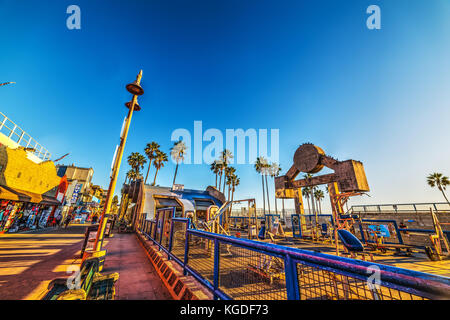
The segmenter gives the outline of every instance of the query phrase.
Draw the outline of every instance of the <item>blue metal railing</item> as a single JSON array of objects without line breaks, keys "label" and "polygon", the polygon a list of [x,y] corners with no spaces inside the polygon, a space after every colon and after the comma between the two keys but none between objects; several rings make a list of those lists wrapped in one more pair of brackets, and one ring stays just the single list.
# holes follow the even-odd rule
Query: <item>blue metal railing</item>
[{"label": "blue metal railing", "polygon": [[[189,219],[172,217],[168,245],[161,241],[161,237],[155,237],[158,225],[156,221],[143,221],[140,225],[140,231],[171,259],[178,263],[184,270],[185,274],[191,275],[213,294],[216,299],[244,299],[273,300],[325,299],[450,299],[450,278],[384,265],[294,248],[191,229]],[[370,282],[376,272],[377,282],[373,286]]]}]

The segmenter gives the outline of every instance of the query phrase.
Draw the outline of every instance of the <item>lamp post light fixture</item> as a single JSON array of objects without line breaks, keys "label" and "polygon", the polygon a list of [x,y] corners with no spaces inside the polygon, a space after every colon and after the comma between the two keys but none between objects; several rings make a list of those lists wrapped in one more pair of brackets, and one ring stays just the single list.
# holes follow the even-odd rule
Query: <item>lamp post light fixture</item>
[{"label": "lamp post light fixture", "polygon": [[[134,111],[142,110],[137,102],[137,97],[145,93],[140,84],[142,77],[142,69],[137,77],[136,81],[127,85],[126,88],[133,96],[132,100],[125,104],[129,110],[124,129],[120,139],[120,143],[118,148],[116,157],[113,161],[112,173],[110,183],[106,197],[104,207],[101,216],[94,246],[94,255],[104,255],[100,252],[102,247],[105,231],[110,213],[113,197],[124,150],[132,117]],[[89,256],[87,255],[82,259],[84,260]]]},{"label": "lamp post light fixture", "polygon": [[17,82],[7,82],[5,83],[0,83],[0,86],[3,86],[11,84],[15,84]]}]

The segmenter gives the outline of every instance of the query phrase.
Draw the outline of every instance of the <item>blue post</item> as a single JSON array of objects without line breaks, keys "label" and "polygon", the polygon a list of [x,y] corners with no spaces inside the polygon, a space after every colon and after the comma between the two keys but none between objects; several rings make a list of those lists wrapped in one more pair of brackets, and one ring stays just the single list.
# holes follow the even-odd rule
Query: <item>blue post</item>
[{"label": "blue post", "polygon": [[[172,250],[173,233],[174,227],[174,222],[172,219],[171,221],[170,233],[169,244],[168,251],[171,252]],[[168,255],[168,260],[170,260],[170,255]]]},{"label": "blue post", "polygon": [[[214,289],[215,291],[218,290],[219,286],[219,275],[220,267],[219,269],[220,259],[220,244],[218,240],[219,239],[214,239],[214,284]],[[214,295],[214,299],[218,301],[218,297],[215,292]]]},{"label": "blue post", "polygon": [[396,221],[394,219],[393,222],[394,226],[398,239],[399,243],[403,245],[404,243],[400,232]]},{"label": "blue post", "polygon": [[188,228],[190,224],[188,221],[185,236],[185,251],[184,260],[183,273],[186,277],[187,273],[186,266],[188,263],[189,244],[189,237]]},{"label": "blue post", "polygon": [[298,279],[298,274],[295,261],[291,259],[291,257],[287,254],[284,259],[285,273],[286,286],[287,294],[287,299],[290,300],[299,300],[300,298]]},{"label": "blue post", "polygon": [[366,240],[365,239],[363,230],[362,223],[359,223],[359,227],[361,236],[362,239],[361,239],[364,244],[366,244]]}]

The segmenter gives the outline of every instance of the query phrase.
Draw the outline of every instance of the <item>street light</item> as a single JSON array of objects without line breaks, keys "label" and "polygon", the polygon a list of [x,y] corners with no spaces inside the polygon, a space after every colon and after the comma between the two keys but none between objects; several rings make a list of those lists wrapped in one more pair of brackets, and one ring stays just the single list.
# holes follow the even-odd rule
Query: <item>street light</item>
[{"label": "street light", "polygon": [[0,83],[0,86],[3,86],[11,84],[15,84],[17,82],[7,82],[5,83]]},{"label": "street light", "polygon": [[[110,211],[115,188],[123,154],[131,121],[133,112],[141,109],[137,101],[138,96],[144,94],[144,91],[140,84],[142,77],[142,69],[137,77],[136,81],[127,85],[126,88],[133,96],[132,100],[125,104],[129,110],[125,125],[120,141],[119,147],[117,151],[117,155],[114,161],[110,183],[105,201],[105,205],[103,209],[94,245],[94,250],[93,254],[100,256],[105,255],[100,252],[102,247],[106,226]],[[90,255],[88,254],[83,257],[84,260]]]}]

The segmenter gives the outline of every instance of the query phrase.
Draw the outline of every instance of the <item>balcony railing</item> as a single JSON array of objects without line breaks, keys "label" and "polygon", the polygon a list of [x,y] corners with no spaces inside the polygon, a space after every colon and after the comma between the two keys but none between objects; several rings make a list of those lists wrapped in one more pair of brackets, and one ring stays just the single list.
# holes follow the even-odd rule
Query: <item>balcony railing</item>
[{"label": "balcony railing", "polygon": [[27,151],[33,154],[40,159],[44,161],[50,159],[51,155],[47,149],[46,149],[21,128],[6,116],[0,112],[0,132],[10,139],[10,140],[18,145],[28,149]]}]

